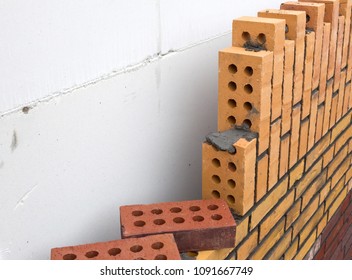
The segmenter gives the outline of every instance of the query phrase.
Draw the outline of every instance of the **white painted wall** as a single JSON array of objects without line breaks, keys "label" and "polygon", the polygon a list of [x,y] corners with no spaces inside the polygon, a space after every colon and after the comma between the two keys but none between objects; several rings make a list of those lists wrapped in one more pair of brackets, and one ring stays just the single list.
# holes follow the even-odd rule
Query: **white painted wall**
[{"label": "white painted wall", "polygon": [[[267,1],[249,0],[244,3],[232,0],[159,0],[99,1],[38,0],[32,1],[13,0],[0,2],[0,199],[0,259],[48,259],[51,247],[109,240],[120,238],[118,205],[201,198],[201,144],[206,134],[216,129],[217,67],[217,51],[230,45],[231,20],[242,15],[254,15],[260,9],[278,7],[280,2],[275,0]],[[28,113],[22,113],[22,106],[30,106]]]}]

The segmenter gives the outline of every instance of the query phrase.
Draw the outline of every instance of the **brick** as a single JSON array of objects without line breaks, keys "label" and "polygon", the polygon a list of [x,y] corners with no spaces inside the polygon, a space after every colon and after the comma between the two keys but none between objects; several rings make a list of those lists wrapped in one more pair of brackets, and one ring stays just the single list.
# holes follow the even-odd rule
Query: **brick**
[{"label": "brick", "polygon": [[347,65],[348,51],[350,32],[351,17],[351,13],[352,1],[348,0],[347,1],[343,3],[344,2],[340,1],[340,15],[344,16],[345,19],[344,34],[343,46],[342,57],[341,69],[345,68]]},{"label": "brick", "polygon": [[330,191],[331,187],[331,181],[329,181],[321,188],[319,196],[319,204],[322,204],[325,200]]},{"label": "brick", "polygon": [[311,102],[312,84],[313,62],[314,55],[315,39],[315,34],[316,33],[312,32],[305,35],[305,53],[304,76],[304,86],[303,90],[302,107],[302,111],[301,118],[303,119],[307,117],[310,113],[311,107]]},{"label": "brick", "polygon": [[253,250],[253,249],[257,247],[258,243],[258,231],[257,229],[253,231],[252,231],[244,241],[237,249],[237,259],[239,260],[243,260],[247,259],[250,254]]},{"label": "brick", "polygon": [[299,180],[300,180],[304,172],[304,164],[305,164],[304,160],[302,160],[295,166],[290,170],[289,177],[290,182],[289,183],[289,188],[290,188]]},{"label": "brick", "polygon": [[345,16],[339,16],[338,21],[338,34],[337,38],[336,57],[335,67],[334,74],[334,86],[333,91],[335,92],[339,90],[340,85],[341,69],[342,59],[342,55],[344,39],[345,20]]},{"label": "brick", "polygon": [[250,258],[250,259],[259,260],[263,259],[264,257],[268,252],[283,235],[284,234],[285,220],[286,219],[282,219],[278,224],[274,226],[270,232],[266,237],[255,249]]},{"label": "brick", "polygon": [[303,195],[302,198],[302,209],[304,209],[309,203],[312,198],[316,193],[320,191],[320,190],[324,185],[326,181],[326,175],[327,173],[325,169],[323,172],[319,174],[317,178],[311,184]]},{"label": "brick", "polygon": [[269,171],[268,188],[269,190],[275,185],[278,180],[279,169],[279,165],[280,143],[280,135],[281,119],[278,119],[277,121],[272,124],[271,125],[271,135],[270,139],[269,158]]},{"label": "brick", "polygon": [[315,231],[316,226],[323,216],[324,212],[324,205],[321,205],[318,209],[313,215],[312,217],[306,224],[302,230],[299,234],[299,240],[300,246],[308,237],[313,230]]},{"label": "brick", "polygon": [[275,245],[270,252],[263,258],[265,259],[274,260],[278,260],[283,256],[285,252],[288,248],[291,242],[292,229],[289,229]]},{"label": "brick", "polygon": [[315,89],[318,87],[319,83],[320,72],[321,62],[322,56],[321,55],[323,35],[324,8],[324,4],[313,3],[289,2],[281,4],[280,9],[287,10],[305,11],[307,15],[306,19],[306,27],[311,30],[315,32],[316,39],[314,57],[313,83],[312,88]]},{"label": "brick", "polygon": [[314,145],[316,141],[315,140],[316,125],[317,117],[318,99],[318,92],[316,92],[312,94],[311,106],[310,113],[309,135],[308,138],[308,150],[310,150]]},{"label": "brick", "polygon": [[345,89],[346,71],[341,71],[341,78],[340,87],[338,93],[338,99],[336,113],[336,120],[337,122],[341,119],[342,115],[343,108],[343,104]]},{"label": "brick", "polygon": [[352,130],[349,128],[342,132],[341,132],[339,136],[336,140],[335,145],[335,150],[337,151],[341,150],[342,147],[351,139],[352,135]]},{"label": "brick", "polygon": [[317,226],[317,236],[320,236],[323,231],[325,228],[327,224],[327,213],[326,213],[319,222]]},{"label": "brick", "polygon": [[190,252],[190,256],[195,255],[194,258],[196,260],[223,260],[230,254],[233,249],[234,248],[224,248],[226,249],[212,250],[203,251],[195,252]]},{"label": "brick", "polygon": [[329,124],[330,122],[329,128],[331,128],[335,125],[336,121],[337,108],[338,98],[338,92],[337,92],[333,95],[332,99],[331,108],[330,117]]},{"label": "brick", "polygon": [[[332,186],[331,189],[331,190],[326,199],[325,205],[326,209],[329,209],[330,207],[344,187],[344,181],[345,180],[341,179],[336,186]],[[333,215],[328,215],[328,220],[330,220],[332,216]]]},{"label": "brick", "polygon": [[315,255],[316,255],[319,250],[321,247],[321,239],[322,238],[318,237],[311,248],[308,252],[304,258],[304,260],[313,260]]},{"label": "brick", "polygon": [[336,199],[332,204],[328,211],[328,217],[332,216],[335,213],[339,206],[340,206],[347,195],[347,188],[343,189]]},{"label": "brick", "polygon": [[328,147],[330,143],[330,134],[326,134],[314,147],[309,153],[306,158],[306,170],[308,170],[317,159],[321,157],[324,152]]},{"label": "brick", "polygon": [[[256,150],[256,138],[248,141],[244,138],[241,138],[232,145],[235,149],[235,154],[225,151],[218,150],[210,144],[203,142],[202,169],[202,196],[204,199],[217,198],[222,198],[226,200],[229,205],[237,214],[242,216],[251,208],[254,203],[255,178]],[[221,139],[229,139],[225,133],[219,133]]]},{"label": "brick", "polygon": [[285,21],[280,19],[249,17],[241,17],[233,21],[232,38],[232,44],[233,46],[250,48],[254,46],[255,48],[259,47],[274,52],[273,66],[272,93],[271,98],[272,102],[271,111],[271,120],[274,120],[281,116],[283,69],[284,50],[285,38]]},{"label": "brick", "polygon": [[274,207],[273,208],[267,216],[260,224],[260,238],[259,236],[260,241],[263,240],[268,233],[285,214],[287,211],[292,205],[294,201],[294,192],[290,192],[286,197],[282,199],[278,205]]},{"label": "brick", "polygon": [[[320,80],[319,85],[319,101],[318,103],[320,104],[325,101],[326,97],[327,79],[328,63],[328,59],[322,59],[321,64]],[[330,41],[331,28],[331,24],[329,23],[324,23],[323,28],[323,39],[322,54],[322,58],[324,58],[328,57],[329,53]]]},{"label": "brick", "polygon": [[236,244],[238,244],[247,236],[248,232],[249,220],[249,216],[245,217],[247,218],[243,218],[241,219],[236,221],[237,226],[236,229]]},{"label": "brick", "polygon": [[330,178],[335,171],[336,169],[344,159],[345,158],[347,154],[348,146],[346,146],[336,155],[335,156],[333,160],[328,167],[328,178]]},{"label": "brick", "polygon": [[[345,86],[344,98],[343,103],[342,114],[345,115],[351,106],[350,107],[352,99],[351,97],[350,99],[352,89],[351,86],[351,81],[349,82],[347,82]],[[346,79],[347,81],[347,77],[346,75]],[[352,58],[352,55],[351,56]],[[352,64],[352,61],[351,62]],[[352,67],[351,68],[352,70]]]},{"label": "brick", "polygon": [[268,154],[263,154],[263,156],[258,159],[257,166],[256,186],[256,202],[260,200],[267,192],[268,169],[269,163],[269,158]]},{"label": "brick", "polygon": [[251,217],[251,228],[257,227],[255,226],[259,224],[259,223],[278,201],[283,197],[287,190],[288,182],[288,177],[286,176],[277,184],[267,196],[263,198],[261,202],[257,204],[257,206],[253,211]]},{"label": "brick", "polygon": [[121,206],[120,209],[121,234],[122,238],[137,237],[162,233],[173,233],[179,252],[206,250],[213,250],[234,247],[235,241],[235,231],[236,225],[231,213],[225,201],[220,199],[210,199],[208,200],[197,200],[177,202],[170,202],[140,205],[135,205]]},{"label": "brick", "polygon": [[[352,107],[352,95],[351,97],[352,92],[351,89],[348,89],[347,92],[348,96],[346,97],[345,95],[345,99],[344,99],[348,105],[347,110],[350,110]],[[346,94],[346,90],[345,88],[345,92]],[[345,87],[346,89],[347,84]]]},{"label": "brick", "polygon": [[299,140],[300,138],[299,149],[299,159],[303,158],[306,155],[307,151],[308,140],[309,126],[309,118],[307,118],[301,121],[300,131],[300,135]]},{"label": "brick", "polygon": [[347,172],[346,171],[346,176],[345,178],[347,185],[349,181],[350,181],[352,177],[352,169],[350,166]]},{"label": "brick", "polygon": [[330,120],[330,116],[332,99],[332,96],[333,84],[331,79],[329,82],[328,80],[327,86],[325,102],[325,107],[323,123],[323,134],[326,134],[329,129]]},{"label": "brick", "polygon": [[287,211],[286,218],[286,224],[285,226],[286,230],[291,226],[294,221],[298,218],[300,214],[301,204],[301,199],[298,199],[292,206],[288,212]]},{"label": "brick", "polygon": [[[293,84],[294,90],[293,95],[294,105],[302,98],[303,80],[304,54],[304,43],[306,20],[306,16],[304,11],[277,10],[272,9],[268,9],[258,13],[258,17],[276,18],[281,19],[285,19],[286,23],[286,40],[295,40],[295,44],[294,71]],[[285,86],[287,83],[287,78],[284,77],[284,89],[283,104],[287,106],[288,104],[285,100],[285,89],[289,85]],[[287,57],[285,54],[285,70],[287,66],[290,65],[291,61],[288,64]],[[286,69],[284,76],[288,75]],[[285,129],[282,135],[286,133]],[[291,97],[292,100],[292,94]]]},{"label": "brick", "polygon": [[327,150],[323,156],[323,168],[324,168],[332,161],[334,154],[334,146],[330,146]]},{"label": "brick", "polygon": [[303,260],[306,255],[312,247],[313,246],[316,239],[316,232],[314,231],[309,237],[299,250],[295,257],[293,258],[296,260]]},{"label": "brick", "polygon": [[306,172],[299,182],[296,187],[296,198],[298,198],[307,188],[315,179],[321,172],[322,168],[322,159],[319,159],[310,169],[306,171]]},{"label": "brick", "polygon": [[343,226],[343,220],[339,218],[334,226],[332,230],[326,238],[327,249],[334,247],[335,244],[333,243],[340,243],[342,237],[341,230]]},{"label": "brick", "polygon": [[337,169],[331,179],[332,183],[332,186],[335,186],[342,177],[347,171],[350,166],[350,157],[347,157]]},{"label": "brick", "polygon": [[331,137],[331,143],[333,143],[338,136],[339,134],[340,136],[341,132],[345,130],[351,123],[351,113],[347,114],[349,115],[344,116],[332,130]]},{"label": "brick", "polygon": [[236,47],[230,47],[219,52],[219,72],[218,95],[218,130],[223,131],[240,126],[248,128],[252,131],[259,133],[259,143],[258,154],[263,153],[269,146],[270,112],[271,78],[272,76],[271,67],[273,60],[273,53],[266,51],[255,52]]},{"label": "brick", "polygon": [[329,53],[328,79],[331,79],[334,75],[335,66],[337,43],[338,24],[339,8],[339,0],[298,0],[301,2],[312,2],[321,3],[325,4],[325,10],[324,21],[330,23],[331,23],[331,41]]},{"label": "brick", "polygon": [[316,130],[315,137],[315,141],[317,142],[321,139],[322,135],[323,122],[324,112],[325,109],[324,104],[319,104],[321,105],[318,105],[317,113]]},{"label": "brick", "polygon": [[[293,76],[294,56],[295,52],[294,41],[286,40],[285,43],[285,50],[284,71],[283,94],[282,101],[281,134],[283,135],[290,131],[291,127],[291,122],[292,102]],[[302,88],[301,91],[302,93]]]},{"label": "brick", "polygon": [[294,239],[290,246],[285,253],[284,258],[286,260],[292,260],[296,254],[298,249],[298,238]]},{"label": "brick", "polygon": [[172,234],[163,234],[161,235],[155,235],[138,238],[134,238],[89,244],[56,248],[51,249],[51,259],[54,260],[135,260],[139,259],[150,260],[181,260],[174,238]]},{"label": "brick", "polygon": [[291,168],[294,166],[297,161],[298,157],[298,147],[299,141],[300,121],[301,106],[302,105],[298,104],[293,108],[292,115],[292,126],[291,130],[290,151],[290,155],[289,160],[290,158],[289,167]]},{"label": "brick", "polygon": [[[325,228],[322,233],[322,240],[326,240],[330,234],[336,227],[337,223],[338,225],[340,218],[339,212],[337,212],[333,217],[329,217],[329,219],[327,219],[328,222],[326,227]],[[343,223],[343,221],[340,221],[341,222]],[[338,228],[337,230],[339,230]],[[327,215],[327,212],[326,213]]]},{"label": "brick", "polygon": [[288,172],[289,156],[289,152],[290,136],[288,133],[281,138],[280,151],[279,170],[279,178],[281,178]]}]

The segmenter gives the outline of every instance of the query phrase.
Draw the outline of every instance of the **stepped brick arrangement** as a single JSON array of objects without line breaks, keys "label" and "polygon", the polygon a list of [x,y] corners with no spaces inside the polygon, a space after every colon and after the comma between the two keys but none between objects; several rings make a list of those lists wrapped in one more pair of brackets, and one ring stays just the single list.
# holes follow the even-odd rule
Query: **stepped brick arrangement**
[{"label": "stepped brick arrangement", "polygon": [[215,257],[241,259],[352,259],[351,193],[352,111],[351,78],[352,65],[351,0],[303,0],[298,2],[282,3],[280,9],[270,9],[258,12],[258,17],[242,17],[233,21],[232,47],[219,51],[218,132],[208,135],[203,146],[202,192],[204,198],[224,198],[237,216],[236,244],[232,251],[227,250],[192,253],[195,259],[205,259]]}]

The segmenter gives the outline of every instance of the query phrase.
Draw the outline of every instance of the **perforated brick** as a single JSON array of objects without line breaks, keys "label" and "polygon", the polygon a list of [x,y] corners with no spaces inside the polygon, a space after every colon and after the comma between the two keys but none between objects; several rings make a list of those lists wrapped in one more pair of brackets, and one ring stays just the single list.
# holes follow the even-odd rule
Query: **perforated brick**
[{"label": "perforated brick", "polygon": [[164,234],[162,235],[156,235],[144,237],[110,241],[97,243],[63,247],[59,248],[53,248],[51,251],[51,259],[54,260],[181,260],[173,234]]},{"label": "perforated brick", "polygon": [[163,233],[173,233],[178,248],[180,252],[211,250],[233,247],[235,242],[235,234],[236,224],[228,206],[224,200],[220,199],[212,199],[208,200],[199,200],[175,202],[169,202],[140,205],[129,205],[120,207],[121,234],[122,238],[138,237]]}]

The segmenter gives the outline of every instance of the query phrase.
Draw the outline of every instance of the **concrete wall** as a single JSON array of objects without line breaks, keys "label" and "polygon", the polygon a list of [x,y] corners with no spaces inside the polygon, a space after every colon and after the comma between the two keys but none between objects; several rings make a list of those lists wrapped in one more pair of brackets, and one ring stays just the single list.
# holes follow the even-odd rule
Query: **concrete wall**
[{"label": "concrete wall", "polygon": [[216,129],[217,99],[217,51],[231,44],[231,19],[244,15],[253,15],[262,8],[277,8],[280,2],[275,0],[268,1],[250,0],[243,4],[230,0],[216,0],[171,1],[161,0],[101,1],[91,0],[80,3],[69,1],[16,1],[2,1],[0,5],[0,74],[2,78],[0,85],[0,259],[48,259],[52,247],[81,244],[120,238],[118,205],[201,198],[201,144],[206,134]]}]

